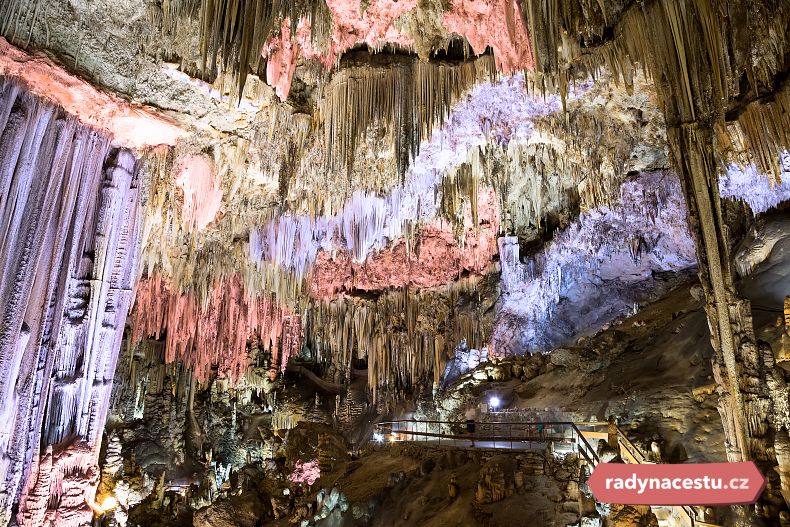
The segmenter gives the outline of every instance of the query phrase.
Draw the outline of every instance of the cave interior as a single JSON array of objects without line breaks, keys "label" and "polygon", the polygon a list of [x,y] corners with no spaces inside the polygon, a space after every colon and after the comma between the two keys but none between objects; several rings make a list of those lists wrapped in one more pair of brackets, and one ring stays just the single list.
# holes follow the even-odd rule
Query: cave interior
[{"label": "cave interior", "polygon": [[[0,9],[0,527],[175,527],[551,526],[617,527],[790,526],[790,1],[768,0],[2,0]],[[754,504],[675,507],[603,503],[586,484],[597,463],[712,463],[754,461],[766,482]]]}]

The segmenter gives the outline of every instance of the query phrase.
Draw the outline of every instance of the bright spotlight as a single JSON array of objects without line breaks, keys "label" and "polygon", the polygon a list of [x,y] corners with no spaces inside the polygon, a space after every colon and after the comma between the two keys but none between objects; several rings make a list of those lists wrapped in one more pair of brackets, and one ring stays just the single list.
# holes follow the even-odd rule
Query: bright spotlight
[{"label": "bright spotlight", "polygon": [[495,409],[499,407],[500,403],[500,399],[496,396],[492,396],[489,400],[489,403],[491,407]]},{"label": "bright spotlight", "polygon": [[382,434],[378,432],[374,432],[373,437],[374,441],[378,442],[382,442],[384,438],[383,438]]},{"label": "bright spotlight", "polygon": [[117,500],[112,496],[108,496],[101,502],[100,507],[105,511],[109,511],[115,509],[117,506]]}]

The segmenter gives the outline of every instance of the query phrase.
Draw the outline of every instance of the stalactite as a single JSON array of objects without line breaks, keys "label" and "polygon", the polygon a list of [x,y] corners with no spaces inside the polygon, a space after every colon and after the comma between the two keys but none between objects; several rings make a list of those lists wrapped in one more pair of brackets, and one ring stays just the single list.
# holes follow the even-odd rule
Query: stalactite
[{"label": "stalactite", "polygon": [[782,158],[782,166],[779,181],[778,181],[764,173],[760,173],[753,164],[748,164],[743,168],[735,164],[728,164],[726,171],[720,177],[719,187],[721,197],[738,200],[746,202],[754,215],[763,213],[790,199],[790,153],[784,151]]},{"label": "stalactite", "polygon": [[790,83],[783,89],[772,94],[771,99],[755,101],[747,105],[733,123],[718,123],[717,128],[718,149],[726,153],[731,152],[735,155],[742,152],[749,152],[753,161],[759,171],[765,175],[771,176],[781,185],[782,175],[788,172],[784,165],[783,160],[790,149]]},{"label": "stalactite", "polygon": [[[0,424],[5,432],[0,440],[0,523],[7,523],[12,503],[20,498],[20,525],[48,525],[54,521],[82,522],[92,514],[85,501],[95,490],[95,480],[88,476],[95,467],[118,352],[130,303],[139,245],[138,196],[135,160],[128,150],[112,150],[109,138],[29,93],[17,83],[0,78],[0,175],[3,208],[0,217],[4,237],[0,247],[0,267],[5,278],[0,289],[4,313],[0,333]],[[51,480],[47,458],[41,449],[54,445],[60,471]],[[61,490],[69,495],[58,499],[42,499],[45,494],[60,496]],[[29,466],[29,460],[44,457],[43,465]],[[75,449],[84,453],[78,457],[59,453]]]},{"label": "stalactite", "polygon": [[[759,94],[774,91],[774,77],[782,72],[785,58],[790,51],[790,44],[784,36],[790,23],[790,8],[782,2],[723,2],[719,0],[698,0],[684,4],[661,2],[630,4],[621,12],[607,13],[605,9],[584,10],[580,2],[520,0],[536,54],[536,71],[531,76],[532,84],[539,90],[558,93],[564,97],[575,79],[597,76],[603,71],[611,72],[616,80],[632,86],[635,71],[642,69],[649,77],[660,78],[665,64],[678,64],[677,68],[667,70],[666,85],[659,90],[659,99],[677,101],[679,114],[694,118],[696,99],[692,94],[701,80],[688,73],[690,65],[704,63],[710,71],[709,92],[704,97],[720,104],[720,118],[730,100],[740,95],[740,78],[744,73],[753,92]],[[787,135],[787,88],[770,95],[767,100],[751,102],[737,115],[738,131],[733,131],[718,119],[720,151],[726,152],[740,133],[762,172],[776,176],[778,172],[777,160],[782,151],[790,148]],[[740,24],[724,24],[727,16],[732,19],[745,20],[749,27],[760,28],[761,38],[742,38]],[[570,39],[567,35],[581,32],[582,39]],[[691,29],[691,20],[699,20],[699,25]],[[661,42],[662,46],[649,46],[649,42]],[[605,36],[606,28],[613,37]]]},{"label": "stalactite", "polygon": [[215,284],[206,302],[202,304],[194,294],[180,291],[168,282],[158,273],[141,281],[138,287],[135,306],[132,315],[132,342],[138,342],[145,338],[165,338],[165,361],[169,363],[179,362],[192,372],[200,382],[210,381],[212,369],[216,367],[219,374],[234,383],[247,372],[250,362],[248,341],[253,338],[259,339],[263,350],[271,354],[272,374],[285,367],[289,357],[297,354],[301,348],[301,327],[298,318],[277,303],[273,296],[250,297],[237,275]]},{"label": "stalactite", "polygon": [[499,231],[499,213],[496,193],[491,189],[474,189],[472,194],[476,197],[465,204],[459,203],[459,218],[453,223],[460,224],[459,228],[438,219],[418,229],[411,244],[408,239],[400,239],[379,251],[371,253],[364,262],[356,263],[350,254],[341,251],[333,254],[323,250],[317,255],[309,279],[309,290],[312,297],[327,298],[342,292],[382,290],[393,287],[425,288],[448,284],[465,272],[480,274],[487,271],[497,250],[496,241]]},{"label": "stalactite", "polygon": [[[559,99],[551,96],[546,100],[526,95],[523,90],[523,78],[519,76],[476,87],[465,101],[459,101],[443,127],[435,130],[430,140],[424,142],[416,166],[409,170],[405,181],[384,193],[356,191],[345,199],[338,200],[334,190],[311,187],[300,199],[314,203],[336,200],[343,204],[339,211],[332,213],[332,209],[320,216],[312,212],[300,214],[284,214],[250,233],[250,258],[262,265],[267,262],[302,276],[311,268],[319,252],[349,252],[355,263],[363,263],[369,255],[381,250],[394,240],[418,231],[417,225],[424,221],[431,221],[440,211],[443,198],[441,183],[445,177],[455,177],[456,167],[467,161],[470,167],[471,191],[475,181],[490,182],[494,188],[501,189],[501,181],[484,166],[477,145],[492,137],[505,146],[512,140],[527,141],[532,131],[531,120],[536,116],[559,110]],[[459,233],[463,231],[463,219],[457,213],[452,225]],[[446,190],[452,192],[452,185],[448,183]],[[325,185],[325,177],[321,175],[321,185]],[[295,178],[304,178],[303,173]]]},{"label": "stalactite", "polygon": [[[502,237],[499,241],[503,300],[499,315],[506,323],[498,323],[492,341],[493,351],[500,356],[521,352],[544,352],[565,344],[553,329],[558,324],[557,315],[562,307],[583,313],[588,307],[574,302],[584,302],[577,297],[592,296],[591,302],[597,302],[592,292],[585,292],[585,286],[617,273],[618,280],[639,282],[652,272],[670,271],[679,272],[693,267],[695,255],[691,235],[685,222],[685,205],[677,178],[668,172],[643,173],[629,179],[622,185],[619,200],[614,204],[583,212],[578,219],[561,232],[540,252],[521,261],[517,237]],[[621,294],[613,291],[605,301],[613,310],[612,318],[626,314],[634,303],[616,296]],[[570,321],[581,318],[571,316]]]},{"label": "stalactite", "polygon": [[278,32],[283,21],[287,20],[295,33],[299,21],[303,18],[310,22],[312,39],[318,49],[325,48],[329,36],[330,16],[325,0],[244,0],[240,1],[218,0],[177,0],[166,3],[161,15],[161,28],[166,34],[179,35],[179,25],[188,23],[192,20],[198,20],[201,64],[200,71],[203,76],[212,79],[221,71],[230,71],[234,76],[234,92],[238,98],[243,92],[248,72],[260,72],[263,61],[261,51],[268,40]]},{"label": "stalactite", "polygon": [[456,64],[433,61],[427,63],[413,58],[392,57],[376,67],[353,56],[344,58],[339,70],[333,74],[319,108],[324,127],[329,171],[347,169],[353,162],[357,143],[373,123],[387,127],[395,138],[395,151],[399,174],[404,175],[407,166],[418,153],[420,141],[430,137],[435,125],[442,126],[453,104],[466,91],[479,82],[492,79],[496,73],[492,57],[486,56]]},{"label": "stalactite", "polygon": [[490,336],[491,326],[478,313],[466,312],[459,301],[459,296],[473,293],[479,284],[480,278],[469,278],[439,288],[420,290],[401,289],[385,292],[375,300],[364,300],[352,297],[342,297],[329,301],[314,301],[304,315],[312,330],[307,334],[309,348],[318,351],[323,359],[337,372],[350,372],[352,359],[367,359],[369,388],[376,400],[399,389],[409,389],[424,381],[438,381],[448,355],[457,343],[465,339],[472,345],[481,347]]},{"label": "stalactite", "polygon": [[[262,187],[256,179],[255,167],[248,167],[249,144],[242,141],[219,146],[215,150],[198,154],[189,146],[153,149],[143,156],[140,171],[145,176],[142,197],[145,209],[142,239],[142,259],[139,276],[163,274],[173,289],[192,292],[199,305],[204,305],[214,293],[215,284],[232,276],[237,276],[250,296],[255,297],[273,294],[285,304],[295,306],[304,291],[304,280],[287,270],[279,269],[270,263],[250,261],[248,241],[249,225],[269,222],[279,209],[270,197],[275,187]],[[184,201],[182,161],[196,156],[211,169],[197,181],[190,180],[187,190],[192,199]],[[194,183],[204,190],[194,191]],[[225,214],[224,210],[233,210],[235,214]]]},{"label": "stalactite", "polygon": [[[475,54],[482,55],[492,48],[497,69],[507,74],[532,68],[533,58],[530,40],[518,3],[514,0],[487,0],[483,2],[470,2],[459,0],[443,5],[439,5],[413,0],[377,0],[364,6],[353,0],[327,0],[316,4],[326,8],[331,15],[331,36],[328,23],[317,30],[324,38],[315,39],[316,29],[310,19],[302,18],[295,28],[287,18],[282,25],[282,31],[264,46],[263,53],[273,67],[267,70],[267,77],[270,84],[276,87],[282,99],[287,94],[297,60],[301,58],[317,61],[329,68],[335,65],[342,56],[357,45],[364,44],[374,53],[388,46],[416,50],[421,60],[426,61],[431,58],[434,47],[446,49],[451,40],[450,33],[465,37],[464,48],[468,51],[470,43]],[[426,35],[426,27],[407,22],[415,18],[431,20],[433,35]],[[313,16],[313,20],[329,20],[329,16],[319,17]]]},{"label": "stalactite", "polygon": [[[659,100],[667,126],[668,144],[687,197],[692,229],[696,238],[700,280],[706,295],[706,307],[714,352],[713,363],[714,377],[719,387],[719,409],[727,440],[727,454],[730,461],[756,460],[765,472],[776,468],[776,459],[770,447],[772,430],[755,426],[755,417],[765,412],[767,395],[753,391],[753,386],[763,384],[766,370],[760,368],[748,302],[738,297],[733,284],[729,234],[719,201],[718,170],[725,161],[716,155],[713,126],[725,119],[728,107],[736,97],[749,97],[740,91],[743,85],[755,93],[774,89],[775,76],[782,74],[790,46],[786,37],[790,14],[786,2],[721,2],[716,0],[667,1],[631,4],[612,31],[615,37],[587,54],[579,62],[594,60],[615,60],[619,65],[637,63],[658,80]],[[788,145],[762,146],[763,137],[750,133],[759,143],[748,145],[765,164],[768,151],[775,156]],[[780,514],[769,489],[757,510],[773,518]],[[744,38],[741,24],[733,24],[728,20],[746,20],[747,27],[758,27],[765,31],[764,38]],[[751,524],[753,510],[742,507],[736,509],[735,523]],[[609,67],[614,72],[625,71],[622,67]],[[749,122],[747,128],[756,129],[758,125]]]}]

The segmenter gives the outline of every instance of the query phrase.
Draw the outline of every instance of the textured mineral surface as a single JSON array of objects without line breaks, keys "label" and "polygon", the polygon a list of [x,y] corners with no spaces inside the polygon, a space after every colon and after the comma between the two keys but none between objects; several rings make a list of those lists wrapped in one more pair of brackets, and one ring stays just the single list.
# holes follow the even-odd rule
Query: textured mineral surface
[{"label": "textured mineral surface", "polygon": [[[0,10],[0,526],[360,527],[381,525],[790,526],[790,4],[774,0],[144,0],[4,0]],[[599,503],[586,482],[599,463],[692,463],[754,461],[767,483],[753,505],[672,507]]]}]

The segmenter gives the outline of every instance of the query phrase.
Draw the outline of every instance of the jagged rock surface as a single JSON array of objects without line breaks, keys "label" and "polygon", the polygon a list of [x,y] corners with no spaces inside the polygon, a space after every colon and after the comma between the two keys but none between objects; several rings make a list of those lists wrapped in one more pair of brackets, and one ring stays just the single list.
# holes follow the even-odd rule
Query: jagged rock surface
[{"label": "jagged rock surface", "polygon": [[0,421],[3,431],[0,449],[0,524],[8,521],[12,503],[20,502],[19,525],[81,524],[89,520],[98,473],[98,454],[118,353],[131,300],[139,245],[138,194],[135,159],[128,150],[112,148],[108,138],[52,105],[32,95],[16,82],[2,80],[0,86],[0,166],[2,170],[2,228],[4,232],[0,257],[3,281],[0,291],[4,310],[0,330],[0,405]]}]

